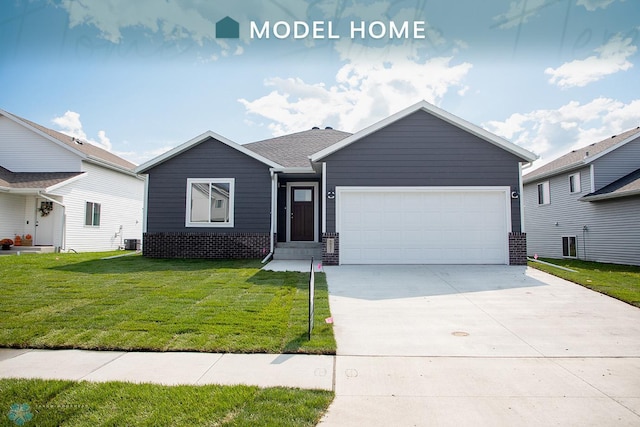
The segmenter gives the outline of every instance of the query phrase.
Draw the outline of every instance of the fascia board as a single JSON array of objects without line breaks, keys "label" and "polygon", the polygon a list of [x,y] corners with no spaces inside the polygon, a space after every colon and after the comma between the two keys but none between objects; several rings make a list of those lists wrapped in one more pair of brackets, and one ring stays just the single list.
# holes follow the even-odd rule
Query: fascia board
[{"label": "fascia board", "polygon": [[55,190],[65,186],[85,177],[87,175],[86,172],[80,173],[82,174],[77,175],[57,184],[44,188],[43,191],[47,193]]},{"label": "fascia board", "polygon": [[583,197],[578,200],[587,202],[619,198],[634,196],[640,195],[640,190],[631,190],[626,192],[616,193],[612,193],[597,195],[590,196],[588,195]]},{"label": "fascia board", "polygon": [[523,183],[528,184],[555,176],[585,167],[587,163],[581,160],[580,162],[569,165],[550,171],[546,172],[542,174],[527,178],[527,174],[523,178]]}]

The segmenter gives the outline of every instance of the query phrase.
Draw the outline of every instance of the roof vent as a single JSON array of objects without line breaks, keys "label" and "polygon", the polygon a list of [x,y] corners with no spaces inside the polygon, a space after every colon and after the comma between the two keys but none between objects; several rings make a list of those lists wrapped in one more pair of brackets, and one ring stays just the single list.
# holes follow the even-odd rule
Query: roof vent
[{"label": "roof vent", "polygon": [[589,151],[586,151],[585,154],[585,158],[589,156]]},{"label": "roof vent", "polygon": [[325,127],[325,130],[333,130],[333,128],[329,126]]},{"label": "roof vent", "polygon": [[74,142],[79,145],[83,145],[83,141],[78,138],[74,137],[72,138],[73,142]]},{"label": "roof vent", "polygon": [[614,135],[610,138],[614,138],[618,135]]},{"label": "roof vent", "polygon": [[316,126],[312,127],[312,130],[319,130],[320,128]]}]

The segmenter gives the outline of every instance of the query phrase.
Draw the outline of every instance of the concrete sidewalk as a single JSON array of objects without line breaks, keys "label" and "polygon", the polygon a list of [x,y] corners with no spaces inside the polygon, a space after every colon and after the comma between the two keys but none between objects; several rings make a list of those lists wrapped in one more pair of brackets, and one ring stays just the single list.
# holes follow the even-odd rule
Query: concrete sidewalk
[{"label": "concrete sidewalk", "polygon": [[282,386],[299,388],[333,390],[334,357],[315,355],[239,354],[227,354],[172,352],[163,353],[71,350],[28,350],[0,349],[0,378],[34,378],[95,381],[122,381],[138,383],[154,383],[168,385],[194,385],[215,384],[228,385],[241,384],[268,387]]}]

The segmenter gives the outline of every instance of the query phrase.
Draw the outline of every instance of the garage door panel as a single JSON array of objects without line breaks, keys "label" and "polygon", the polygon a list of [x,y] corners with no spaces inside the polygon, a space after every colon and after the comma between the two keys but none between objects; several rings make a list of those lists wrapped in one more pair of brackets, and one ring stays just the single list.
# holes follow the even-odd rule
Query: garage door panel
[{"label": "garage door panel", "polygon": [[508,201],[504,190],[418,190],[408,191],[387,189],[376,191],[341,191],[338,200],[340,243],[340,259],[342,264],[358,264],[381,263],[397,264],[442,263],[502,264],[507,263]]}]

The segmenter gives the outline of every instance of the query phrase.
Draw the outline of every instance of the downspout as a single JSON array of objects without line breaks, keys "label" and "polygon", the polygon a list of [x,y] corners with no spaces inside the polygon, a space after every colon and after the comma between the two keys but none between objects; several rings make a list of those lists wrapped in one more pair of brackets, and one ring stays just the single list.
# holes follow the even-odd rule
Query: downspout
[{"label": "downspout", "polygon": [[327,187],[326,189],[327,183],[326,162],[323,162],[322,165],[322,221],[322,225],[321,229],[322,233],[322,236],[320,236],[320,240],[322,243],[323,238],[326,233],[326,228],[327,196]]},{"label": "downspout", "polygon": [[62,203],[56,200],[45,195],[41,191],[37,191],[37,196],[43,198],[56,204],[61,206],[63,210],[62,216],[61,231],[61,250],[66,250],[66,231],[65,233],[66,225],[65,227],[66,219],[66,206]]},{"label": "downspout", "polygon": [[274,235],[276,216],[276,211],[277,207],[276,203],[277,185],[277,176],[273,168],[270,168],[271,184],[271,210],[270,233],[270,251],[267,255],[260,263],[265,263],[273,256],[275,243],[274,240]]},{"label": "downspout", "polygon": [[520,196],[518,200],[520,208],[520,231],[525,234],[526,231],[525,224],[524,201],[524,196],[523,183],[522,172],[525,167],[530,167],[532,163],[531,162],[523,167],[522,163],[519,163],[519,194]]}]

